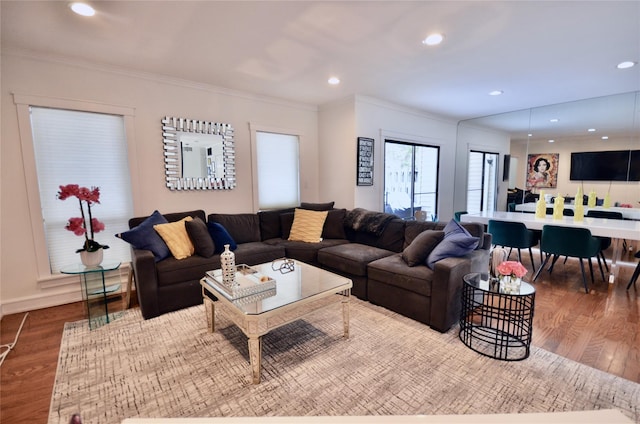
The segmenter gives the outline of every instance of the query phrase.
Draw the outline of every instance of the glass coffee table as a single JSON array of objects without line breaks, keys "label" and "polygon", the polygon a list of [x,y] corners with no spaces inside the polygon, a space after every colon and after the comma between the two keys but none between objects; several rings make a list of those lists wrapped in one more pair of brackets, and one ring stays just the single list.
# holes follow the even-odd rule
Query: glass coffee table
[{"label": "glass coffee table", "polygon": [[295,260],[291,266],[280,269],[281,262],[268,263],[252,266],[253,270],[276,281],[275,290],[270,290],[265,293],[232,299],[226,293],[213,279],[205,277],[200,281],[202,288],[209,332],[215,331],[215,306],[224,307],[225,313],[243,332],[248,338],[248,346],[253,384],[259,384],[261,378],[262,336],[279,327],[297,320],[310,313],[341,302],[344,337],[349,338],[349,306],[352,281],[344,277]]}]

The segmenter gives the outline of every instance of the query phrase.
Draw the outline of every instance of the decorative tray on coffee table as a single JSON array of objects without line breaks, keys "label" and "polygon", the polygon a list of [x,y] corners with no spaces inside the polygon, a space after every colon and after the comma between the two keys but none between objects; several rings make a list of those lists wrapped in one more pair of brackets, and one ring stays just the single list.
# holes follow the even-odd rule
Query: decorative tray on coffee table
[{"label": "decorative tray on coffee table", "polygon": [[276,294],[276,280],[259,272],[245,264],[240,264],[236,266],[236,283],[234,287],[228,287],[223,284],[222,273],[221,269],[218,269],[206,272],[205,281],[230,300],[235,300],[241,298],[251,296],[253,302]]}]

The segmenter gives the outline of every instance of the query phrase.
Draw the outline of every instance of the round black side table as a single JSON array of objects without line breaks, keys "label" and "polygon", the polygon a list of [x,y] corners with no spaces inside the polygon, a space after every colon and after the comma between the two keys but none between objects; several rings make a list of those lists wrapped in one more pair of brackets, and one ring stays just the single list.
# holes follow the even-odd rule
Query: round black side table
[{"label": "round black side table", "polygon": [[534,310],[535,294],[535,289],[530,283],[521,282],[520,292],[516,294],[501,293],[498,282],[491,281],[488,273],[471,273],[463,277],[463,288],[459,338],[469,348],[483,355],[500,360],[511,361],[523,360],[529,356],[532,333],[532,322]]}]

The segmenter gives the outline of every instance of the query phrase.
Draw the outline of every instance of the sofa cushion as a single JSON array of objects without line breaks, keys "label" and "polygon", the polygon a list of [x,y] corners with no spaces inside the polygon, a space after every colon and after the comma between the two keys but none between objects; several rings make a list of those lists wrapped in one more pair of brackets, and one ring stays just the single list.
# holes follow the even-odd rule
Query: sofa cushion
[{"label": "sofa cushion", "polygon": [[168,247],[162,238],[155,230],[153,226],[159,224],[168,223],[167,219],[156,210],[150,216],[145,218],[140,221],[133,221],[138,223],[130,230],[115,235],[119,238],[131,244],[133,248],[149,250],[153,253],[155,262],[157,262],[169,257],[171,253]]},{"label": "sofa cushion", "polygon": [[388,222],[380,237],[370,232],[364,231],[355,231],[347,226],[345,226],[345,232],[349,240],[356,243],[365,244],[398,253],[403,251],[404,245],[404,231],[405,221],[398,218],[396,218]]},{"label": "sofa cushion", "polygon": [[169,223],[167,223],[154,225],[154,229],[158,232],[169,248],[171,252],[176,259],[184,259],[194,254],[194,247],[186,230],[186,221],[191,221],[193,217],[186,217],[178,221]]},{"label": "sofa cushion", "polygon": [[322,232],[328,211],[314,211],[301,209],[297,208],[294,213],[294,218],[288,240],[293,241],[300,241],[314,243],[321,241]]},{"label": "sofa cushion", "polygon": [[303,209],[307,210],[320,211],[328,211],[332,209],[333,209],[335,202],[331,201],[333,202],[321,203],[315,203],[301,202],[300,208]]},{"label": "sofa cushion", "polygon": [[444,228],[444,238],[433,250],[429,255],[426,262],[427,266],[432,269],[437,261],[441,260],[448,257],[458,257],[463,256],[472,251],[478,246],[479,238],[471,236],[471,234],[455,220],[451,220]]},{"label": "sofa cushion", "polygon": [[393,286],[399,287],[419,294],[423,296],[431,296],[432,283],[434,271],[430,269],[424,264],[409,268],[402,258],[402,254],[395,254],[393,255],[379,259],[368,264],[368,279],[378,281]]},{"label": "sofa cushion", "polygon": [[210,235],[205,222],[201,218],[196,218],[185,222],[185,226],[188,234],[194,246],[195,252],[197,254],[204,257],[210,257],[214,254],[215,248],[213,241]]},{"label": "sofa cushion", "polygon": [[404,238],[404,248],[408,247],[418,235],[427,230],[438,230],[443,231],[444,226],[440,225],[436,222],[428,221],[405,221]]},{"label": "sofa cushion", "polygon": [[405,248],[402,253],[402,259],[411,267],[418,265],[423,264],[428,256],[433,250],[444,238],[444,231],[426,230],[421,233],[412,241],[410,245]]},{"label": "sofa cushion", "polygon": [[345,273],[358,276],[367,276],[367,263],[391,255],[395,252],[363,244],[355,243],[348,243],[322,249],[318,251],[318,263],[329,268]]},{"label": "sofa cushion", "polygon": [[323,227],[322,236],[323,239],[346,239],[346,235],[344,230],[344,226],[343,222],[346,215],[346,209],[335,209],[329,211]]},{"label": "sofa cushion", "polygon": [[238,244],[237,248],[234,253],[235,255],[235,260],[236,264],[240,264],[255,265],[270,262],[285,256],[285,250],[283,246],[273,245],[261,242],[249,242],[247,243]]},{"label": "sofa cushion", "polygon": [[261,241],[259,218],[257,214],[251,213],[240,213],[236,214],[212,214],[208,215],[208,222],[216,222],[222,225],[237,244],[252,242]]},{"label": "sofa cushion", "polygon": [[277,238],[288,238],[288,232],[286,237],[283,237],[281,225],[281,214],[286,213],[291,213],[293,217],[294,208],[277,210],[263,211],[258,212],[261,241]]},{"label": "sofa cushion", "polygon": [[318,263],[318,252],[322,249],[333,246],[350,243],[344,239],[324,239],[317,243],[312,243],[297,241],[282,240],[278,238],[265,241],[265,243],[281,246],[285,249],[285,256],[288,258],[295,259],[313,265]]},{"label": "sofa cushion", "polygon": [[232,251],[237,250],[237,245],[235,241],[227,231],[225,227],[219,223],[210,221],[207,224],[208,231],[213,241],[215,248],[214,252],[218,254],[224,251],[224,245],[229,244]]}]

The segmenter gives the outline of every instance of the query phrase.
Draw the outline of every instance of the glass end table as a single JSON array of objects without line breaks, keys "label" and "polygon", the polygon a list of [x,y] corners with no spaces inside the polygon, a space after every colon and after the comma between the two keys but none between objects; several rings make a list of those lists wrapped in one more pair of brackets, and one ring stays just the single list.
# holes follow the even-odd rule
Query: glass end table
[{"label": "glass end table", "polygon": [[79,275],[82,291],[82,295],[85,302],[89,328],[92,330],[108,323],[118,318],[124,314],[124,308],[119,308],[121,310],[109,312],[109,303],[113,295],[119,294],[122,285],[120,271],[121,262],[104,262],[100,265],[92,267],[87,267],[82,264],[75,264],[63,267],[59,272],[66,274]]},{"label": "glass end table", "polygon": [[518,293],[502,293],[499,287],[499,282],[491,280],[488,273],[471,273],[463,276],[463,288],[459,338],[469,348],[483,355],[496,359],[508,361],[523,360],[529,356],[532,336],[535,295],[535,289],[530,283],[522,282]]}]

